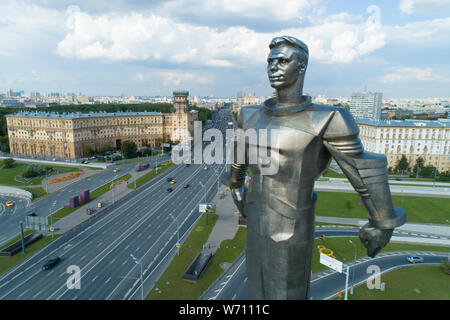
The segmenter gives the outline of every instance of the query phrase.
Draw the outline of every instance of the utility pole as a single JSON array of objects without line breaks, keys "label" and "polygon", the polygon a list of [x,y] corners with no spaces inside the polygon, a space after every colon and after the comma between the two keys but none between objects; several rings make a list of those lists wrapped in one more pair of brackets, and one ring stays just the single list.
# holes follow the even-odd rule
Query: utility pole
[{"label": "utility pole", "polygon": [[171,214],[169,214],[174,221],[176,222],[177,226],[177,254],[179,257],[179,248],[178,244],[180,243],[179,231],[179,227],[178,218],[176,218]]},{"label": "utility pole", "polygon": [[345,292],[345,296],[344,300],[348,300],[348,288],[349,272],[349,267],[347,264],[346,269],[346,277]]},{"label": "utility pole", "polygon": [[[199,181],[199,183],[200,183],[204,190],[203,195],[204,193],[204,202],[206,205],[206,192],[205,185],[201,184],[203,183]],[[206,216],[206,225],[208,225],[208,215],[207,208],[205,212]]]},{"label": "utility pole", "polygon": [[24,237],[23,227],[23,223],[21,220],[20,225],[21,238],[22,244],[22,248],[23,254],[26,254],[25,246]]},{"label": "utility pole", "polygon": [[140,274],[141,284],[141,299],[144,300],[144,296],[143,281],[143,273],[142,260],[137,258],[132,254],[129,255],[132,257],[136,264],[139,264],[140,266],[141,276]]}]

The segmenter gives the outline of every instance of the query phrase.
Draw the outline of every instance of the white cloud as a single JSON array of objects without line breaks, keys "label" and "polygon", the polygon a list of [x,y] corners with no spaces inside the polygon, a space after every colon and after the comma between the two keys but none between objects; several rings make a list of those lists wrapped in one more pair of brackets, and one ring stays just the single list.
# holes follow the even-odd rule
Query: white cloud
[{"label": "white cloud", "polygon": [[400,68],[391,73],[387,74],[380,78],[380,82],[385,83],[393,83],[416,82],[450,82],[450,78],[443,77],[430,68],[423,68],[408,67],[404,68]]},{"label": "white cloud", "polygon": [[274,36],[286,34],[296,36],[303,40],[309,45],[312,58],[328,63],[341,62],[349,62],[363,55],[371,53],[385,45],[385,35],[383,31],[363,22],[361,17],[357,17],[346,14],[331,16],[322,23],[309,27],[283,30],[275,34],[258,32],[245,27],[229,27],[222,31],[206,26],[199,26],[174,21],[173,19],[152,14],[148,15],[132,12],[125,15],[107,14],[96,16],[74,10],[70,16],[70,27],[66,36],[58,45],[57,52],[62,57],[83,59],[102,58],[118,61],[158,61],[178,64],[189,63],[199,66],[226,67],[234,66],[241,67],[265,61],[268,51],[268,44]]},{"label": "white cloud", "polygon": [[209,76],[198,73],[184,72],[164,71],[159,72],[154,73],[161,81],[164,86],[175,87],[179,87],[180,85],[184,85],[187,87],[192,86],[192,83],[201,84],[207,84],[212,82]]},{"label": "white cloud", "polygon": [[446,0],[401,0],[399,4],[399,8],[402,12],[407,14],[422,13],[436,12],[437,11],[450,8],[450,1]]}]

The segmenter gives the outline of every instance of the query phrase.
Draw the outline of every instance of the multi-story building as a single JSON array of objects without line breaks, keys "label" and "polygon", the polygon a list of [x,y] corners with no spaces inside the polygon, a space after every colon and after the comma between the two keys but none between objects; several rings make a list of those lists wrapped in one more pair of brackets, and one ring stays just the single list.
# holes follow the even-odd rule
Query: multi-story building
[{"label": "multi-story building", "polygon": [[422,157],[425,161],[425,165],[432,165],[442,172],[450,171],[450,120],[446,119],[432,120],[397,120],[379,121],[360,119],[356,119],[360,130],[360,137],[365,149],[370,152],[385,154],[388,162],[388,166],[394,168],[402,155],[406,156],[412,168],[418,157]]},{"label": "multi-story building", "polygon": [[376,120],[380,120],[381,109],[382,97],[382,93],[377,92],[373,93],[369,92],[364,92],[360,93],[353,93],[349,101],[349,109],[352,114],[355,118]]},{"label": "multi-story building", "polygon": [[134,141],[138,147],[144,146],[159,147],[162,142],[175,141],[183,142],[193,136],[194,121],[198,119],[197,111],[188,111],[187,100],[178,100],[178,96],[175,92],[174,106],[175,113],[143,112],[122,112],[108,113],[104,112],[78,113],[51,113],[22,111],[6,116],[10,149],[11,154],[34,156],[38,157],[77,158],[82,157],[84,150],[88,147],[95,149],[105,144],[109,144],[114,148],[119,149],[124,141]]}]

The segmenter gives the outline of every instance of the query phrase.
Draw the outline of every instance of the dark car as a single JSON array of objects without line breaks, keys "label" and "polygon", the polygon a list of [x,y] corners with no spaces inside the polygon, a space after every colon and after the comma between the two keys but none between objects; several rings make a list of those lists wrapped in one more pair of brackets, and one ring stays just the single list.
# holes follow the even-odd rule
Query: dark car
[{"label": "dark car", "polygon": [[190,186],[187,182],[186,184],[184,184],[183,188],[188,188]]},{"label": "dark car", "polygon": [[55,257],[57,258],[51,259],[46,261],[42,267],[42,270],[49,270],[56,266],[61,260],[60,257]]},{"label": "dark car", "polygon": [[173,178],[169,177],[167,178],[167,182],[169,182],[173,180],[171,179]]},{"label": "dark car", "polygon": [[173,190],[173,188],[167,188],[167,192],[172,192]]}]

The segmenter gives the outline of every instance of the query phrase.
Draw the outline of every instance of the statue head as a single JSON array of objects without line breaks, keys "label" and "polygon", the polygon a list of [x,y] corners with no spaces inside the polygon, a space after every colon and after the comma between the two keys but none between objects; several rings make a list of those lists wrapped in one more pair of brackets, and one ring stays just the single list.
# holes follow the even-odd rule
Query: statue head
[{"label": "statue head", "polygon": [[278,90],[290,87],[298,82],[300,75],[302,81],[306,71],[309,53],[307,45],[303,42],[293,37],[287,36],[283,36],[279,37],[275,37],[269,45],[270,51],[267,61],[268,63],[267,70],[270,83],[272,87]]}]

